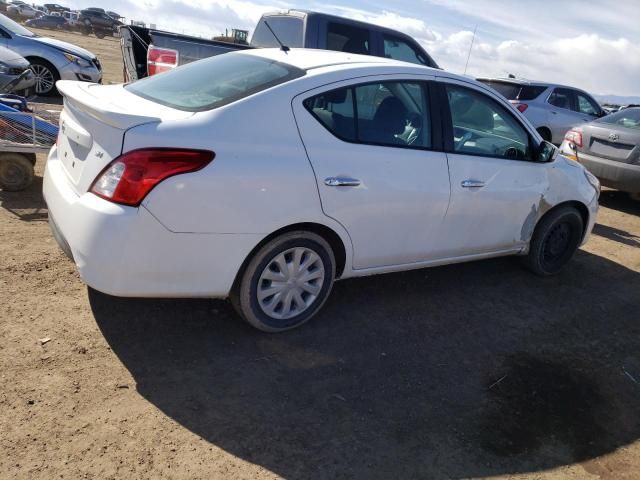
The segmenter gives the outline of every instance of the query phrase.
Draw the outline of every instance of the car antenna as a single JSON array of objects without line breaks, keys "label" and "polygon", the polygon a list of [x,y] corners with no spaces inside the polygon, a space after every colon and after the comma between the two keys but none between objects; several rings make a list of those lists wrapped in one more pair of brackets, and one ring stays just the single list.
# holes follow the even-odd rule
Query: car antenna
[{"label": "car antenna", "polygon": [[267,27],[270,31],[276,40],[279,44],[282,51],[286,53],[290,50],[290,48],[282,43],[271,27],[266,20],[264,22]]}]

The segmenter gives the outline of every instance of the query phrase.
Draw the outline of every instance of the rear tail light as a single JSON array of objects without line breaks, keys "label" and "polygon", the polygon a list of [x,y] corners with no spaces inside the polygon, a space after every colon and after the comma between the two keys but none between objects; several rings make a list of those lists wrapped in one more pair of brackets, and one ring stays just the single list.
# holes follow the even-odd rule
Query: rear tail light
[{"label": "rear tail light", "polygon": [[187,173],[194,172],[203,168],[213,160],[215,154],[210,151],[182,149],[150,148],[131,151],[113,160],[98,176],[92,185],[90,191],[100,197],[115,203],[132,206],[138,206],[152,189],[162,181],[172,176]]},{"label": "rear tail light", "polygon": [[515,105],[516,109],[521,113],[523,113],[527,110],[528,106],[528,104],[523,103],[519,103]]},{"label": "rear tail light", "polygon": [[147,52],[147,59],[148,75],[150,76],[170,70],[174,68],[178,65],[179,54],[177,50],[156,47],[152,45],[150,45]]},{"label": "rear tail light", "polygon": [[572,143],[578,147],[582,147],[583,145],[582,134],[580,131],[575,130],[571,130],[567,132],[564,139]]}]

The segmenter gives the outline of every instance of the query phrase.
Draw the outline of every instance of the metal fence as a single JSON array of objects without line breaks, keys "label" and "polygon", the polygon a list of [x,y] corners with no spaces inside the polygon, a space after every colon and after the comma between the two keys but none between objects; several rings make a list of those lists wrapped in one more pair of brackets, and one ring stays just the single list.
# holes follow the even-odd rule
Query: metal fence
[{"label": "metal fence", "polygon": [[32,112],[21,112],[9,110],[0,110],[0,151],[47,151],[55,144],[58,133],[58,125],[60,110],[60,106],[31,104]]}]

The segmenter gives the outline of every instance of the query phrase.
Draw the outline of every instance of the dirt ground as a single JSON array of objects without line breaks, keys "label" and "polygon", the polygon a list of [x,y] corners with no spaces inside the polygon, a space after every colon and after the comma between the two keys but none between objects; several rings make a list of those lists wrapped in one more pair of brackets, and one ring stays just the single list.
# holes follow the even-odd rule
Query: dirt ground
[{"label": "dirt ground", "polygon": [[[281,335],[260,334],[237,320],[228,304],[222,301],[119,299],[88,290],[50,235],[41,190],[44,157],[39,156],[36,183],[25,193],[0,192],[0,479],[223,478],[382,478],[639,479],[640,471],[640,206],[618,192],[604,191],[598,223],[591,238],[563,274],[549,279],[534,278],[510,258],[339,282],[321,315],[303,328]],[[109,81],[119,81],[121,68],[117,40],[56,33],[99,54]]]}]

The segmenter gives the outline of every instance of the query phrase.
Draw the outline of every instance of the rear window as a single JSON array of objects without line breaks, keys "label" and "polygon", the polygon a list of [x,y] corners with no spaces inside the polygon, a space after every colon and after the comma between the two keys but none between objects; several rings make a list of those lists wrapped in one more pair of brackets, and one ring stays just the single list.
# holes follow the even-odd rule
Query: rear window
[{"label": "rear window", "polygon": [[303,47],[303,19],[298,17],[286,16],[269,16],[262,19],[258,24],[255,30],[251,41],[251,45],[264,48],[271,47],[279,47],[280,45],[274,35],[265,24],[265,20],[283,45],[293,48],[296,47]]},{"label": "rear window", "polygon": [[181,110],[192,111],[210,110],[233,102],[253,94],[302,76],[306,72],[293,66],[256,56],[238,53],[228,53],[197,61],[163,73],[142,79],[125,87],[130,92],[157,103]]},{"label": "rear window", "polygon": [[595,122],[615,125],[625,127],[627,128],[640,129],[640,108],[631,108],[610,114],[595,121]]},{"label": "rear window", "polygon": [[497,91],[502,95],[509,100],[529,101],[535,99],[548,88],[544,86],[523,85],[515,83],[496,81],[480,80],[481,82]]}]

